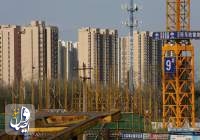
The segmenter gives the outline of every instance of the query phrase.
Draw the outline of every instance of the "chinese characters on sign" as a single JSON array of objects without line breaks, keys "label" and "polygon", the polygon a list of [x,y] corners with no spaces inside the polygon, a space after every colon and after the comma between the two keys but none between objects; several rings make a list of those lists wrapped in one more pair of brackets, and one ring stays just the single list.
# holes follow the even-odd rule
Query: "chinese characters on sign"
[{"label": "chinese characters on sign", "polygon": [[178,31],[173,31],[171,32],[153,32],[153,39],[158,40],[166,40],[181,39],[200,39],[200,31],[184,31],[176,32]]}]

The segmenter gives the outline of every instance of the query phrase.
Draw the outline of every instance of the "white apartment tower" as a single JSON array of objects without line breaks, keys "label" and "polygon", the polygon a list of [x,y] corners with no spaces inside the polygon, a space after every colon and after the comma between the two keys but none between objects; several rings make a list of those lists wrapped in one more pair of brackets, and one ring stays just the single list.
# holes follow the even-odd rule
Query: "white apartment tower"
[{"label": "white apartment tower", "polygon": [[38,79],[43,80],[46,78],[53,79],[53,78],[57,78],[57,57],[58,37],[58,28],[53,26],[46,26],[44,21],[32,21],[30,25],[22,27],[21,42],[21,52],[22,76],[23,80],[29,80],[29,81],[33,79],[35,81],[40,80]]},{"label": "white apartment tower", "polygon": [[92,70],[90,69],[87,70],[87,77],[90,77],[92,82],[93,83],[98,82],[97,81],[105,85],[108,84],[117,84],[118,82],[118,39],[118,34],[117,30],[105,29],[93,28],[87,27],[89,28],[85,28],[79,29],[78,38],[78,53],[79,67],[83,67],[83,63],[86,64],[87,69],[88,68],[92,68]]},{"label": "white apartment tower", "polygon": [[19,81],[21,77],[21,45],[20,30],[20,26],[12,25],[0,25],[0,83],[2,84],[9,85],[13,83],[14,82],[19,82]]},{"label": "white apartment tower", "polygon": [[46,63],[45,59],[47,54],[46,53],[46,39],[45,26],[45,22],[41,21],[32,21],[30,25],[23,27],[22,26],[21,44],[21,48],[22,56],[21,54],[22,72],[22,77],[24,81],[33,79],[34,80],[38,80],[38,79],[42,80],[45,78],[46,72]]},{"label": "white apartment tower", "polygon": [[129,43],[130,45],[129,37],[127,36],[125,37],[121,37],[118,39],[119,47],[119,81],[120,81],[119,83],[122,87],[127,86],[129,85],[127,85],[128,83],[128,76],[129,78],[128,74],[130,66],[130,48]]},{"label": "white apartment tower", "polygon": [[151,63],[152,59],[151,52],[150,39],[149,32],[134,32],[134,47],[133,51],[134,57],[133,61],[134,67],[133,66],[134,78],[134,83],[135,87],[137,87],[142,86],[140,87],[146,86],[151,84],[150,81],[150,77],[152,73],[151,72]]},{"label": "white apartment tower", "polygon": [[[161,87],[161,73],[159,72],[161,68],[161,53],[162,41],[154,41],[151,36],[149,32],[147,31],[140,32],[136,31],[135,33],[134,31],[134,39],[133,60],[133,69],[134,75],[133,73],[134,87],[137,88],[142,88],[146,86],[151,86],[155,88]],[[122,37],[120,38],[119,39],[119,50],[120,57],[119,61],[120,65],[120,69],[121,77],[120,76],[121,85],[124,86],[128,84],[128,76],[130,61],[130,56],[129,41],[129,37]]]}]

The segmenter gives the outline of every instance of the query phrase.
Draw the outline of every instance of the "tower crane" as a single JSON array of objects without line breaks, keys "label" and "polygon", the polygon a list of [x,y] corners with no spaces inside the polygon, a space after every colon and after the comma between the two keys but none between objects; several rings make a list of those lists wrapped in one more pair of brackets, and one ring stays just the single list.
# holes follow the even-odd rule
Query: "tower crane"
[{"label": "tower crane", "polygon": [[154,32],[152,37],[156,40],[164,40],[164,45],[162,48],[162,94],[163,100],[162,98],[163,104],[163,128],[171,127],[176,128],[181,128],[185,126],[195,127],[195,97],[194,90],[195,92],[194,85],[194,50],[193,46],[191,42],[192,39],[200,39],[200,31],[190,31],[190,0],[166,0],[166,32]]}]

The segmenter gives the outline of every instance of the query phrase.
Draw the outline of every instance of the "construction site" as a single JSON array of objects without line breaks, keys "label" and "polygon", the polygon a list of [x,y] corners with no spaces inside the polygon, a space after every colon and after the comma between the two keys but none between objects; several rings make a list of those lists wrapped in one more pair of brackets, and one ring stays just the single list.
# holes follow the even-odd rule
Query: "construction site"
[{"label": "construction site", "polygon": [[[150,84],[143,87],[133,88],[133,62],[131,62],[131,67],[129,73],[129,83],[123,87],[114,84],[102,85],[100,82],[92,83],[90,77],[86,76],[87,71],[92,69],[83,64],[83,68],[73,68],[81,74],[80,79],[72,81],[62,80],[40,80],[37,82],[33,81],[29,83],[22,81],[10,87],[2,89],[7,95],[0,102],[4,103],[0,109],[4,113],[4,109],[7,104],[31,104],[35,106],[35,127],[29,129],[29,135],[9,135],[4,132],[5,126],[5,116],[11,114],[0,113],[0,139],[4,140],[39,139],[44,139],[59,140],[59,139],[72,140],[140,140],[144,139],[149,140],[200,140],[200,129],[197,125],[199,122],[195,107],[196,95],[195,82],[194,78],[195,73],[194,66],[194,48],[191,41],[200,39],[200,31],[191,31],[190,16],[191,9],[189,4],[193,1],[187,0],[166,0],[166,31],[153,32],[153,38],[156,40],[162,40],[164,44],[162,48],[162,89],[153,89]],[[133,37],[134,23],[133,14],[138,8],[134,7],[133,0],[130,0],[130,20],[132,21],[130,25],[130,37]],[[130,42],[131,48],[134,49],[134,43]],[[98,69],[94,68],[92,70],[98,73]],[[26,95],[23,93],[26,86]],[[132,50],[130,56],[132,58]]]}]

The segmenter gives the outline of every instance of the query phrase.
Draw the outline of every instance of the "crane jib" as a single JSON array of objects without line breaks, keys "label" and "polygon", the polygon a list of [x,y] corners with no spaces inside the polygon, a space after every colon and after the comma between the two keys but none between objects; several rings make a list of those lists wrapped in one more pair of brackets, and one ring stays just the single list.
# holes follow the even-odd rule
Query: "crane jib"
[{"label": "crane jib", "polygon": [[152,39],[159,40],[171,40],[186,39],[193,39],[195,40],[200,39],[200,31],[172,31],[168,32],[153,32],[152,37],[154,38]]}]

